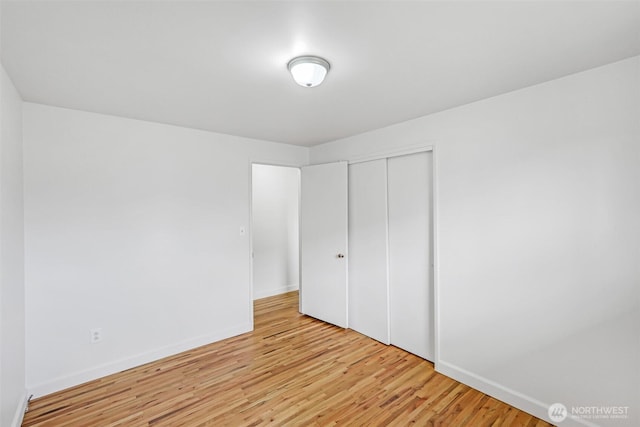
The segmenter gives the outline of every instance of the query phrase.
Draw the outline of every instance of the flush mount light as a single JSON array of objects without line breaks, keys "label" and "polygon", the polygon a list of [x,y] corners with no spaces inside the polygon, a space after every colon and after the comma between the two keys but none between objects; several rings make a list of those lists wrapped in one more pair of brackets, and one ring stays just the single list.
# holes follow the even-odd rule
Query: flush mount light
[{"label": "flush mount light", "polygon": [[330,68],[329,62],[322,58],[314,56],[302,56],[292,59],[288,64],[288,68],[294,79],[299,85],[306,87],[313,87],[322,83]]}]

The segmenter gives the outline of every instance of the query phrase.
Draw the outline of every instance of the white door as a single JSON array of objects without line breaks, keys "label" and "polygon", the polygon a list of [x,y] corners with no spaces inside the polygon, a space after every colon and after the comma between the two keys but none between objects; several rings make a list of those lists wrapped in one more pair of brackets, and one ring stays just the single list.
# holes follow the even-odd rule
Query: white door
[{"label": "white door", "polygon": [[346,162],[333,163],[303,167],[301,178],[301,266],[300,309],[302,313],[342,327],[347,327],[347,231],[348,175]]},{"label": "white door", "polygon": [[388,201],[389,241],[390,339],[392,344],[428,360],[433,360],[434,352],[432,242],[432,153],[428,152],[390,158],[388,160]]},{"label": "white door", "polygon": [[388,311],[387,238],[387,159],[382,159],[349,165],[349,327],[361,333],[389,345]]}]

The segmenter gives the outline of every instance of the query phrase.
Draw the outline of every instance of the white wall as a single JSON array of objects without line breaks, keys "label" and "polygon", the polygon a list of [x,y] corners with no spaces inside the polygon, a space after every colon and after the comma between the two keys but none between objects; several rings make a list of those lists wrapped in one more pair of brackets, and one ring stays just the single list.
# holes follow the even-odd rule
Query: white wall
[{"label": "white wall", "polygon": [[[206,343],[251,330],[250,247],[248,233],[241,237],[239,227],[249,228],[250,159],[257,157],[290,164],[306,164],[308,149],[98,114],[24,103],[24,145],[26,280],[26,313],[27,385],[34,394],[40,395]],[[103,342],[90,344],[90,328],[102,328]]]},{"label": "white wall", "polygon": [[252,217],[253,261],[253,299],[262,298],[299,289],[299,236],[298,232],[299,218],[299,200],[300,170],[296,168],[254,164],[252,170]]},{"label": "white wall", "polygon": [[5,71],[4,67],[0,67],[0,297],[0,426],[18,425],[21,420],[26,400],[25,377],[25,343],[24,339],[25,325],[24,276],[23,197],[22,108],[22,100]]},{"label": "white wall", "polygon": [[640,166],[640,56],[397,125],[311,148],[311,163],[352,159],[422,145],[434,145],[436,174],[438,341],[436,369],[542,417],[547,417],[547,405],[558,402],[571,406],[617,405],[630,407],[628,420],[595,420],[602,425],[640,425]]}]

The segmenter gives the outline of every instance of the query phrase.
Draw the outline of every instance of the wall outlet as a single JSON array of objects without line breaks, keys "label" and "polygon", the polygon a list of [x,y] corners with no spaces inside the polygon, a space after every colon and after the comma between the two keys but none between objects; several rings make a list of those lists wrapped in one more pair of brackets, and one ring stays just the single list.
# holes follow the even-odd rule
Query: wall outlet
[{"label": "wall outlet", "polygon": [[98,343],[102,341],[102,328],[95,328],[90,330],[90,342],[93,344]]}]

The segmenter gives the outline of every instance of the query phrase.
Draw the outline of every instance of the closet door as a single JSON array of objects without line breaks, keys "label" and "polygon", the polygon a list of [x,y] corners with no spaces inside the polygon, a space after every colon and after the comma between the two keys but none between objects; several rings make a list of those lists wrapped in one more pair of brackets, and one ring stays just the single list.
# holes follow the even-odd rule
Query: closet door
[{"label": "closet door", "polygon": [[387,240],[387,192],[386,159],[349,165],[349,328],[389,345],[388,312]]},{"label": "closet door", "polygon": [[388,200],[390,319],[390,343],[428,360],[433,360],[434,345],[433,308],[432,237],[432,153],[427,152],[388,158]]}]

